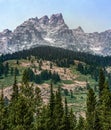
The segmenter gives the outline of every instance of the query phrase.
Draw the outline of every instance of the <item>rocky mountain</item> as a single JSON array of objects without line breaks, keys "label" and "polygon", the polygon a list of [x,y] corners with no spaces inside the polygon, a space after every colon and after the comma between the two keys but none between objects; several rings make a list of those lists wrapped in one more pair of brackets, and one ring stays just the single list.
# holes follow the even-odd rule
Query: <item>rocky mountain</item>
[{"label": "rocky mountain", "polygon": [[48,16],[44,16],[41,18],[32,18],[26,21],[16,28],[13,32],[7,29],[0,33],[0,48],[1,46],[0,52],[1,54],[12,53],[16,51],[18,51],[31,48],[42,45],[47,45],[52,46],[59,47],[76,51],[86,52],[94,54],[106,56],[107,55],[111,55],[111,30],[108,30],[104,32],[98,33],[99,32],[89,33],[85,33],[83,29],[80,27],[79,27],[76,29],[69,29],[69,28],[65,23],[62,14],[54,14],[49,18]]}]

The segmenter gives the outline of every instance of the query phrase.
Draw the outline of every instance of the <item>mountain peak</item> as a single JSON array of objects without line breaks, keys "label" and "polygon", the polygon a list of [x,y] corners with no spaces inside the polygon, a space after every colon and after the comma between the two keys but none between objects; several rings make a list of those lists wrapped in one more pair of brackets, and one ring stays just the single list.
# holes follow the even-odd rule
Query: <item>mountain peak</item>
[{"label": "mountain peak", "polygon": [[8,29],[4,29],[6,30],[3,30],[3,34],[13,33],[12,32],[12,31]]},{"label": "mountain peak", "polygon": [[63,19],[63,17],[62,13],[58,13],[56,14],[52,14],[51,17],[55,17],[61,19]]},{"label": "mountain peak", "polygon": [[107,56],[105,55],[111,55],[111,47],[110,49],[111,43],[111,30],[106,30],[105,32],[97,33],[98,32],[90,33],[85,33],[83,29],[79,26],[78,28],[72,30],[65,24],[64,19],[61,13],[57,13],[59,14],[53,14],[50,18],[46,15],[40,18],[34,17],[36,18],[31,18],[26,21],[20,25],[12,32],[11,31],[7,29],[2,32],[0,32],[0,46],[2,49],[0,52],[2,54],[10,53],[26,49],[29,49],[35,47],[35,46],[46,45],[58,47],[61,47],[67,49],[95,54]]},{"label": "mountain peak", "polygon": [[76,30],[79,32],[84,33],[84,31],[80,25]]},{"label": "mountain peak", "polygon": [[106,31],[106,32],[111,33],[111,29],[107,30]]},{"label": "mountain peak", "polygon": [[63,17],[61,13],[57,14],[53,14],[50,18],[50,24],[64,24],[64,21]]},{"label": "mountain peak", "polygon": [[80,34],[84,33],[84,31],[81,26],[77,27],[79,28],[73,29],[73,33],[74,32],[78,34]]},{"label": "mountain peak", "polygon": [[48,24],[49,20],[48,16],[46,15],[44,16],[39,19],[39,23],[44,24]]}]

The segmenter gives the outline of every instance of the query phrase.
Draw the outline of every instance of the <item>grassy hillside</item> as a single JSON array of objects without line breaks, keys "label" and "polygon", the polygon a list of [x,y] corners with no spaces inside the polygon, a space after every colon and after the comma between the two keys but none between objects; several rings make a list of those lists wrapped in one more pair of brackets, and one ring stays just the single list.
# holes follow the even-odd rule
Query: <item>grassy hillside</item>
[{"label": "grassy hillside", "polygon": [[[14,77],[14,76],[10,74],[11,72],[11,68],[18,68],[19,72],[19,74],[17,77],[17,81],[19,84],[22,80],[22,76],[23,72],[25,69],[30,67],[33,71],[36,74],[40,74],[41,72],[43,70],[49,70],[52,72],[56,72],[60,75],[61,81],[58,83],[54,84],[54,90],[56,91],[58,86],[61,86],[62,90],[62,92],[63,100],[66,96],[68,100],[68,104],[72,109],[73,107],[74,112],[80,112],[84,114],[84,113],[86,109],[86,102],[87,88],[87,84],[89,84],[93,89],[96,85],[97,87],[97,82],[93,79],[92,78],[90,74],[85,75],[80,73],[81,72],[77,71],[77,65],[72,65],[68,68],[66,68],[58,67],[55,63],[48,61],[42,61],[42,67],[41,65],[42,70],[38,70],[40,69],[39,68],[39,60],[38,60],[33,57],[32,56],[31,60],[26,60],[22,59],[17,62],[18,61],[14,60],[4,61],[9,63],[9,74],[6,76],[3,75],[0,79],[0,88],[2,87],[6,88],[11,86],[13,85]],[[47,103],[49,98],[49,94],[50,80],[47,80],[40,84],[35,84],[34,82],[34,85],[37,85],[41,90],[42,96],[45,102]],[[51,69],[50,64],[52,64],[52,68]]]}]

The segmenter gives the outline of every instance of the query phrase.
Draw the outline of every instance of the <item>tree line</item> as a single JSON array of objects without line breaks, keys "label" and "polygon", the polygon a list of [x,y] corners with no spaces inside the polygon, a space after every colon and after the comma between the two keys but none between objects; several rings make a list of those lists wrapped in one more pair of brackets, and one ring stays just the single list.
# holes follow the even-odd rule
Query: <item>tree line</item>
[{"label": "tree line", "polygon": [[35,56],[35,57],[40,59],[47,60],[54,62],[59,66],[64,67],[68,67],[72,64],[74,64],[74,60],[78,60],[86,63],[90,65],[102,66],[102,67],[111,65],[111,57],[109,56],[106,57],[94,55],[86,53],[80,52],[76,52],[72,51],[59,48],[52,47],[46,46],[39,46],[41,47],[32,48],[29,50],[25,50],[18,52],[12,53],[14,54],[9,54],[3,55],[0,57],[0,61],[5,61],[11,59],[9,60],[14,59],[26,59],[28,57],[30,58],[31,56]]}]

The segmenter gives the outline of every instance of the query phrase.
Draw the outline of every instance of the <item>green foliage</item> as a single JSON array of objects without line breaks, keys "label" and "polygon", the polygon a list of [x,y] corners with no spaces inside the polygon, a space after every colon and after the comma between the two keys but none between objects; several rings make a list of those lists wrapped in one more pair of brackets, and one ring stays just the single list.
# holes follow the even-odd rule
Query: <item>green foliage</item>
[{"label": "green foliage", "polygon": [[65,84],[72,84],[75,83],[71,80],[63,80],[61,81]]},{"label": "green foliage", "polygon": [[25,69],[23,73],[22,81],[25,85],[26,84],[29,82],[30,78],[30,77],[28,69]]},{"label": "green foliage", "polygon": [[15,74],[14,78],[13,91],[12,95],[11,96],[12,101],[13,100],[17,100],[18,96],[19,91],[18,93],[18,87],[17,83],[16,74]]},{"label": "green foliage", "polygon": [[25,97],[21,94],[19,94],[18,99],[18,100],[11,102],[10,109],[9,117],[10,121],[10,129],[14,130],[15,129],[19,128],[17,127],[21,127],[25,130],[34,128],[33,127],[33,119],[34,121],[33,116],[33,112],[30,106],[30,101]]},{"label": "green foliage", "polygon": [[111,128],[111,93],[109,89],[108,83],[104,83],[106,84],[103,86],[105,86],[102,92],[101,101],[101,105],[100,103],[98,110],[99,108],[99,115],[100,123],[102,130],[110,130]]},{"label": "green foliage", "polygon": [[[59,86],[57,91],[53,90],[53,86],[51,83],[50,90],[50,95],[49,102],[45,107],[42,101],[40,89],[32,84],[29,83],[29,81],[38,83],[42,83],[45,80],[52,80],[54,84],[61,80],[57,72],[52,73],[47,70],[42,70],[42,59],[39,63],[39,69],[41,70],[39,75],[35,75],[31,68],[26,69],[23,74],[22,83],[19,87],[17,84],[16,75],[19,75],[19,72],[16,71],[14,79],[13,90],[11,97],[10,102],[6,103],[5,99],[2,92],[0,100],[0,130],[56,130],[111,130],[111,93],[107,82],[105,82],[105,75],[103,69],[100,70],[99,83],[99,95],[97,102],[96,99],[95,94],[91,87],[88,87],[86,116],[86,120],[80,115],[78,120],[77,120],[71,108],[71,111],[68,106],[67,101],[68,99],[68,103],[72,103],[75,112],[75,109],[79,111],[84,110],[85,98],[86,90],[82,89],[74,95],[71,90],[69,96],[68,93],[65,89],[65,95],[67,96],[67,100],[65,97],[65,101],[63,104],[62,96],[61,87]],[[54,54],[52,55],[45,55],[52,50],[50,48],[46,48],[49,49],[42,54],[39,50],[34,52],[33,55],[39,54],[38,58],[47,59],[53,61],[59,66],[69,67],[71,63],[73,65],[75,56],[73,54],[71,58],[71,52],[65,53],[65,51],[61,52],[61,55],[56,52],[56,49],[54,49],[55,53],[52,52],[48,54]],[[80,77],[79,72],[77,72],[78,76],[83,81],[87,80],[90,85],[90,78],[98,79],[98,73],[96,73],[98,67],[92,66],[91,64],[96,62],[91,61],[89,57],[88,58],[86,54],[84,58],[80,55],[79,59],[86,61],[87,57],[87,62],[91,65],[78,64],[78,70],[82,73],[86,75],[83,79]],[[1,79],[4,74],[7,77],[9,74],[14,75],[14,67],[16,68],[19,65],[17,64],[11,69],[8,63],[3,64],[1,61],[0,66],[0,73]],[[27,51],[18,53],[24,58],[31,55],[27,53]],[[79,99],[78,102],[81,106],[75,104],[77,99]],[[9,54],[6,58],[11,57]],[[34,62],[31,61],[33,65]],[[52,68],[52,65],[49,66]],[[4,68],[4,71],[1,70]],[[101,61],[99,58],[93,60],[99,59]],[[103,65],[104,63],[100,63]],[[79,93],[81,90],[81,94]],[[70,99],[73,98],[74,100]],[[13,55],[12,58],[13,60]],[[89,75],[86,74],[91,74]]]},{"label": "green foliage", "polygon": [[83,117],[81,116],[79,116],[79,118],[77,126],[77,130],[85,130],[85,121]]},{"label": "green foliage", "polygon": [[101,97],[103,89],[104,89],[105,77],[104,72],[102,68],[100,68],[99,77],[99,96]]},{"label": "green foliage", "polygon": [[4,97],[3,90],[2,88],[0,99],[0,130],[7,130],[8,126],[7,125],[8,122],[7,117],[8,117],[7,108],[5,105]]},{"label": "green foliage", "polygon": [[51,47],[47,46],[43,46],[41,47],[37,47],[36,49],[36,47],[32,49],[32,48],[29,50],[24,50],[20,52],[17,52],[13,54],[8,54],[4,56],[2,55],[0,58],[1,61],[3,61],[11,59],[16,59],[18,60],[22,58],[23,59],[27,59],[28,56],[30,60],[30,57],[33,56],[40,58],[39,59],[49,60],[50,61],[55,61],[55,64],[56,62],[58,66],[67,67],[71,65],[74,65],[74,60],[78,60],[86,63],[90,65],[102,66],[106,66],[111,65],[111,57],[105,57],[93,55],[85,53],[77,52],[72,51],[59,48]]},{"label": "green foliage", "polygon": [[92,88],[90,88],[88,92],[87,99],[87,110],[86,114],[87,128],[89,130],[93,130],[94,128],[94,121],[95,115],[94,117],[96,106],[96,99],[95,94]]}]

